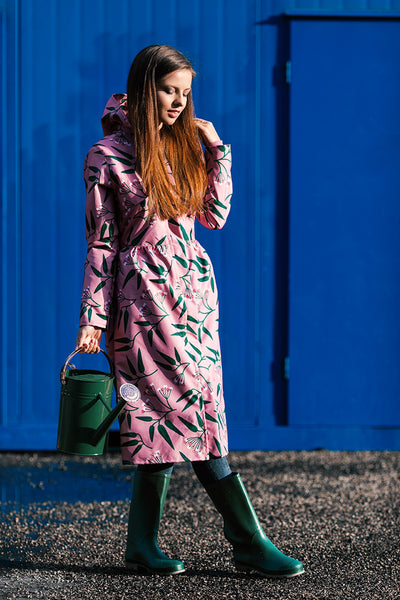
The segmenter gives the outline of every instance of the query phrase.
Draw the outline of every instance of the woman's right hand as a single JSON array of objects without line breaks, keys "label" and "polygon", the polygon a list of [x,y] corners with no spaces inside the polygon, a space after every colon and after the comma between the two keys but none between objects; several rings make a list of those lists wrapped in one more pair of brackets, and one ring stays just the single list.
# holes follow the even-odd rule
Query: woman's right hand
[{"label": "woman's right hand", "polygon": [[93,326],[87,325],[79,328],[76,343],[76,349],[83,353],[98,353],[100,350],[100,342],[103,329]]},{"label": "woman's right hand", "polygon": [[200,139],[205,146],[218,142],[220,139],[218,134],[216,131],[214,126],[212,122],[203,119],[195,118],[194,120],[199,132]]}]

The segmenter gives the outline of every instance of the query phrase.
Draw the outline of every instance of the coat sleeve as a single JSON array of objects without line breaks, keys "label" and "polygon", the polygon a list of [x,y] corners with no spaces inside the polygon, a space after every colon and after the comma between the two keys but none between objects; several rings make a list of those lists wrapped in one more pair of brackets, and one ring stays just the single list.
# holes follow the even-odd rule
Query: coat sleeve
[{"label": "coat sleeve", "polygon": [[221,143],[206,147],[205,154],[208,184],[204,201],[204,210],[195,215],[201,224],[210,229],[219,229],[223,227],[230,211],[232,191],[231,166],[231,152],[230,145],[225,145]]},{"label": "coat sleeve", "polygon": [[86,235],[88,247],[84,271],[84,278],[80,317],[80,326],[89,325],[106,329],[108,320],[112,305],[115,275],[115,258],[118,251],[118,230],[116,214],[114,190],[109,177],[109,167],[99,146],[94,146],[89,152],[86,158],[84,171],[87,196],[86,197]]}]

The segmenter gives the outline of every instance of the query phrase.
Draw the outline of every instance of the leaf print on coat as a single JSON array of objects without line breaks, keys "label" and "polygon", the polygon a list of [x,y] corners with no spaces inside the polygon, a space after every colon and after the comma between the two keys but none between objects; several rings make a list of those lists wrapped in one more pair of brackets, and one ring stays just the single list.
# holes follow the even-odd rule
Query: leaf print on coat
[{"label": "leaf print on coat", "polygon": [[80,325],[90,324],[105,329],[107,351],[114,364],[118,390],[123,383],[133,383],[140,390],[140,399],[126,405],[120,416],[121,449],[123,462],[138,464],[203,460],[226,455],[228,451],[218,327],[218,296],[213,267],[207,253],[195,239],[194,230],[195,217],[209,229],[221,229],[229,213],[232,188],[230,173],[231,160],[230,147],[220,142],[204,150],[208,180],[203,212],[161,221],[156,215],[148,220],[148,200],[136,167],[132,135],[126,112],[126,95],[114,95],[105,109],[102,121],[105,137],[90,149],[85,162],[85,179],[87,192],[86,223],[88,250],[84,276]]}]

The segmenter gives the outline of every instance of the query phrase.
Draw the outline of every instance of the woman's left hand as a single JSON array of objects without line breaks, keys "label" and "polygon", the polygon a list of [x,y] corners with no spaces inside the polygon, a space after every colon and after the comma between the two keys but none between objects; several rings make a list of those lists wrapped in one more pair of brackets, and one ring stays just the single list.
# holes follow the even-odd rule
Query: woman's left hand
[{"label": "woman's left hand", "polygon": [[207,146],[220,140],[220,138],[217,133],[212,122],[197,118],[195,118],[194,121],[198,128],[200,137],[203,144]]}]

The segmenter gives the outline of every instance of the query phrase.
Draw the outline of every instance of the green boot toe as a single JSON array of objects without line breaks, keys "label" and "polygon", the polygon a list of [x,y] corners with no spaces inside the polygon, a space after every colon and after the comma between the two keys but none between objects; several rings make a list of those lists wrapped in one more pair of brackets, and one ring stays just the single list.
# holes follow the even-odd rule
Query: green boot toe
[{"label": "green boot toe", "polygon": [[302,563],[280,552],[263,532],[258,532],[254,534],[251,542],[248,546],[244,545],[234,545],[234,555],[235,565],[238,570],[252,570],[262,575],[269,577],[293,577],[304,572]]},{"label": "green boot toe", "polygon": [[185,567],[182,561],[170,559],[161,552],[161,556],[157,557],[156,556],[146,557],[142,556],[132,557],[132,559],[125,558],[125,566],[139,574],[143,573],[165,575],[179,574],[185,571]]},{"label": "green boot toe", "polygon": [[234,472],[233,474],[207,486],[206,491],[224,520],[224,533],[228,541],[232,544],[235,564],[239,570],[251,570],[268,577],[292,577],[305,572],[302,563],[287,556],[278,550],[265,534],[258,519],[239,474]]},{"label": "green boot toe", "polygon": [[140,545],[141,547],[139,551],[128,547],[125,556],[125,565],[130,569],[139,573],[143,573],[167,575],[177,574],[185,571],[184,565],[181,561],[172,559],[163,554],[156,543],[154,544],[153,540],[147,540],[142,539]]}]

